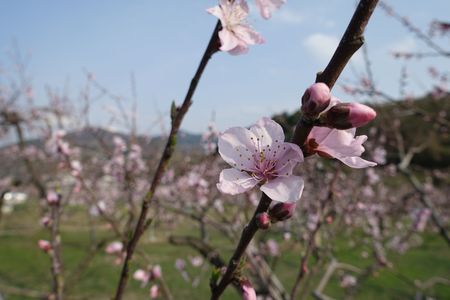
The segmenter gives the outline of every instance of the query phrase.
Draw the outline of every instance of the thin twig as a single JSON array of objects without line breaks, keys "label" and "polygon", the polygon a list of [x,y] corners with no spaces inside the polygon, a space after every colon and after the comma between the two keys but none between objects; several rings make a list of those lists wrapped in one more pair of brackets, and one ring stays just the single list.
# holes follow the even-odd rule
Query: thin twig
[{"label": "thin twig", "polygon": [[114,299],[118,300],[122,298],[128,278],[128,266],[140,238],[144,232],[148,225],[147,216],[150,205],[153,199],[154,193],[166,169],[168,163],[171,158],[175,148],[177,135],[183,119],[189,108],[192,103],[192,98],[202,75],[211,56],[217,51],[218,33],[221,27],[219,20],[215,27],[207,47],[195,74],[191,82],[183,103],[179,108],[173,105],[171,113],[172,121],[172,125],[170,134],[150,187],[143,200],[139,217],[131,238],[127,244],[126,255],[116,292]]}]

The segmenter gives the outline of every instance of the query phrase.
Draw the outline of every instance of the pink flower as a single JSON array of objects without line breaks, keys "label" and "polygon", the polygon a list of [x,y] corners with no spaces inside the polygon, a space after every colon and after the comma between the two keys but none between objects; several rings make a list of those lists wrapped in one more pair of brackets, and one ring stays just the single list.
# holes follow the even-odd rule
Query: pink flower
[{"label": "pink flower", "polygon": [[377,165],[375,162],[365,160],[360,157],[365,150],[362,144],[367,140],[367,136],[364,135],[355,137],[356,128],[352,128],[347,130],[341,130],[324,127],[314,127],[309,135],[306,143],[305,144],[306,151],[311,154],[316,153],[320,156],[328,158],[335,158],[341,161],[348,166],[354,168],[362,168],[371,167]]},{"label": "pink flower", "polygon": [[133,277],[134,279],[143,283],[144,284],[145,284],[150,280],[150,276],[149,272],[145,271],[141,269],[139,269],[134,272]]},{"label": "pink flower", "polygon": [[106,248],[105,251],[107,254],[114,254],[121,253],[123,248],[123,246],[122,242],[118,241],[114,241],[114,242],[109,243]]},{"label": "pink flower", "polygon": [[267,20],[267,19],[271,18],[272,12],[276,11],[278,9],[284,4],[286,3],[286,0],[256,0],[256,5],[258,8],[262,17]]},{"label": "pink flower", "polygon": [[253,30],[246,21],[248,14],[248,6],[245,0],[237,0],[233,2],[226,0],[220,0],[219,5],[207,10],[209,13],[219,18],[222,26],[222,30],[219,33],[221,44],[220,50],[235,55],[247,53],[249,45],[262,44],[264,41],[260,34]]},{"label": "pink flower", "polygon": [[223,159],[234,168],[222,170],[217,187],[223,193],[234,195],[248,191],[259,184],[261,191],[274,200],[281,202],[296,202],[301,196],[304,185],[303,181],[300,177],[292,175],[293,170],[296,164],[303,161],[303,153],[297,145],[284,142],[284,134],[282,128],[279,124],[268,118],[262,118],[253,126],[249,129],[238,127],[231,128],[220,134],[218,143],[219,147],[219,152]]},{"label": "pink flower", "polygon": [[159,295],[159,286],[157,285],[153,285],[150,289],[149,294],[150,292],[150,298],[153,299],[157,298]]},{"label": "pink flower", "polygon": [[246,280],[242,280],[241,282],[241,286],[242,294],[244,300],[256,300],[257,298],[256,293],[253,287],[250,282],[251,281]]},{"label": "pink flower", "polygon": [[59,195],[54,191],[49,191],[47,194],[47,201],[49,205],[53,205],[58,203],[60,199]]},{"label": "pink flower", "polygon": [[43,251],[47,253],[52,249],[52,246],[50,242],[46,240],[39,240],[38,243],[39,248]]},{"label": "pink flower", "polygon": [[151,279],[157,279],[161,278],[162,274],[161,266],[160,265],[156,265],[152,267],[151,272]]}]

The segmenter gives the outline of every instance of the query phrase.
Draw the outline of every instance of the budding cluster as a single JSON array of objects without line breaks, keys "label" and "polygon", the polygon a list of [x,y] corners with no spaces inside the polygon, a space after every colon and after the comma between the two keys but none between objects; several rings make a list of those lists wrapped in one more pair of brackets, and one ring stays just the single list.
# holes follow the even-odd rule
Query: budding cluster
[{"label": "budding cluster", "polygon": [[338,99],[332,97],[329,87],[323,83],[316,83],[307,88],[302,98],[302,105],[301,110],[305,119],[310,120],[315,120],[319,118],[319,126],[323,126],[342,130],[360,127],[373,120],[376,116],[376,112],[371,108],[365,105],[358,103],[340,103]]},{"label": "budding cluster", "polygon": [[292,217],[295,211],[296,205],[295,203],[283,203],[279,202],[271,207],[268,212],[259,213],[256,217],[257,227],[264,230],[269,228],[271,224],[277,222],[286,220]]}]

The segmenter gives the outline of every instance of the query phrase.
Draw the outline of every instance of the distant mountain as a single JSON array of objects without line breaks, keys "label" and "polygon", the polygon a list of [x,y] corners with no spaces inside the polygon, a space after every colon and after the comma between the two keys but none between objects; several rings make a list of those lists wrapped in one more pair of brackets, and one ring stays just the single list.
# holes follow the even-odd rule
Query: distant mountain
[{"label": "distant mountain", "polygon": [[[130,142],[132,138],[130,135],[123,133],[110,131],[100,127],[89,127],[79,130],[70,132],[65,135],[65,140],[69,142],[72,147],[79,147],[85,149],[90,149],[95,150],[100,147],[112,149],[113,145],[113,139],[118,136],[127,142]],[[202,150],[201,139],[201,135],[182,131],[180,131],[177,140],[177,148],[182,151]],[[164,145],[167,139],[165,136],[158,136],[150,138],[142,135],[138,135],[133,139],[143,148],[144,152]],[[41,139],[35,139],[26,140],[26,145],[33,145],[39,148],[44,147],[44,141]],[[7,149],[15,145],[8,145],[0,147],[0,151]]]}]

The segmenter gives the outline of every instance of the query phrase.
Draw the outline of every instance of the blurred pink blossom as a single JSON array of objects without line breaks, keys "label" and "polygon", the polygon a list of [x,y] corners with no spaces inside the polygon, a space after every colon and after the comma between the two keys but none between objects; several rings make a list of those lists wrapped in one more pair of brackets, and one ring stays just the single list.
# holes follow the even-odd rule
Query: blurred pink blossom
[{"label": "blurred pink blossom", "polygon": [[255,300],[257,299],[255,290],[254,289],[249,280],[242,280],[241,282],[242,296],[244,300]]},{"label": "blurred pink blossom", "polygon": [[123,243],[119,241],[116,241],[109,243],[106,248],[105,251],[107,254],[117,254],[122,252],[123,248]]},{"label": "blurred pink blossom", "polygon": [[139,269],[134,272],[133,277],[136,280],[142,282],[142,284],[146,284],[150,279],[150,275],[149,272],[145,271],[141,269]]},{"label": "blurred pink blossom", "polygon": [[43,251],[47,253],[50,251],[51,251],[52,247],[51,243],[49,241],[45,240],[39,240],[38,243],[39,248]]},{"label": "blurred pink blossom", "polygon": [[47,201],[49,205],[54,205],[58,203],[60,199],[59,195],[54,191],[49,191],[47,194]]},{"label": "blurred pink blossom", "polygon": [[262,17],[267,20],[271,18],[273,12],[280,8],[282,5],[286,3],[286,0],[255,0],[256,5],[259,10]]},{"label": "blurred pink blossom", "polygon": [[149,292],[150,296],[151,299],[155,299],[155,298],[159,297],[159,286],[157,285],[152,285]]}]

